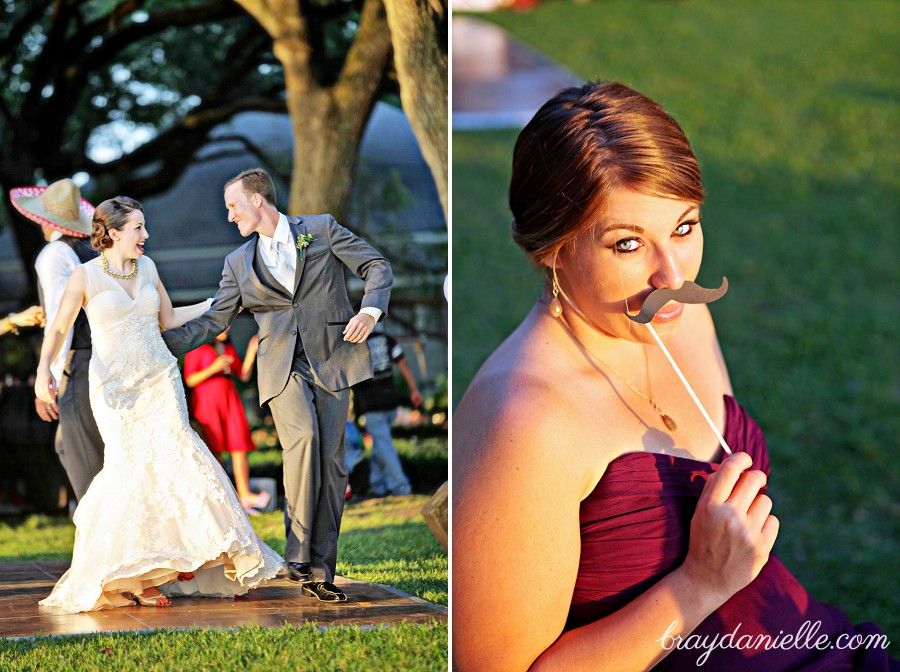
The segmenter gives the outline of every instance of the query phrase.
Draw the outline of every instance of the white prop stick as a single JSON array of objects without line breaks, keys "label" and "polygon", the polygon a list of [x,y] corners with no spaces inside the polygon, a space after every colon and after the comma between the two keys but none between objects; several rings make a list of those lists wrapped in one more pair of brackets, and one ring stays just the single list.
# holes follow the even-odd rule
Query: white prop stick
[{"label": "white prop stick", "polygon": [[659,346],[698,408],[714,434],[728,455],[732,455],[733,453],[710,417],[689,384],[650,322],[648,320],[645,325]]}]

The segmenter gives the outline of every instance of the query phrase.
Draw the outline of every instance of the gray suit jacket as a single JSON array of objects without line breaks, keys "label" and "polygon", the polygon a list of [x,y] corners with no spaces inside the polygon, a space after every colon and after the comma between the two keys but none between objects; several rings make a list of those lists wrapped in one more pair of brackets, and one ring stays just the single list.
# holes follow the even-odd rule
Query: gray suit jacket
[{"label": "gray suit jacket", "polygon": [[367,243],[337,223],[331,215],[287,217],[293,241],[300,233],[313,235],[312,243],[298,254],[293,292],[286,290],[269,277],[261,276],[254,268],[258,235],[226,257],[221,282],[209,310],[200,317],[162,334],[169,349],[178,356],[213,339],[232,322],[240,306],[252,313],[259,326],[258,379],[260,403],[265,403],[282,392],[289,378],[299,335],[316,382],[328,390],[337,391],[373,376],[367,345],[343,341],[343,327],[355,313],[347,295],[344,266],[366,283],[361,307],[376,307],[386,314],[393,278],[389,262]]}]

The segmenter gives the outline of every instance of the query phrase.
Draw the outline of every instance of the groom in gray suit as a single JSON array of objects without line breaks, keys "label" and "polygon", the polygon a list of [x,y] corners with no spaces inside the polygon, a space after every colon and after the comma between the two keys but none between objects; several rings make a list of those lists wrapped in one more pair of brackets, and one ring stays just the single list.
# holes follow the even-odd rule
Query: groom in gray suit
[{"label": "groom in gray suit", "polygon": [[[301,583],[304,594],[329,602],[346,601],[346,595],[333,585],[338,539],[348,474],[344,455],[344,429],[349,407],[349,387],[373,376],[366,339],[386,311],[393,279],[390,264],[371,246],[340,225],[329,215],[287,217],[276,210],[274,185],[266,170],[250,169],[226,182],[224,194],[229,221],[234,222],[243,236],[257,235],[226,257],[220,285],[209,310],[198,318],[162,334],[170,350],[177,356],[208,342],[230,325],[241,307],[253,313],[258,325],[258,380],[260,404],[269,403],[283,451],[283,476],[286,501],[285,516],[287,542],[285,552],[290,578]],[[365,282],[360,312],[353,314],[345,284],[345,267]]]}]

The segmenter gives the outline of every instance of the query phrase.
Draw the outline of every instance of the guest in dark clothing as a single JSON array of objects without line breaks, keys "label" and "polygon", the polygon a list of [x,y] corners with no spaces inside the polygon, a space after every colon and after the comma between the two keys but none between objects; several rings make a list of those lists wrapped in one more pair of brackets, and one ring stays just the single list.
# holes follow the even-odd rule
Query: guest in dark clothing
[{"label": "guest in dark clothing", "polygon": [[[76,184],[71,179],[62,179],[46,187],[21,187],[10,190],[11,202],[21,214],[40,225],[46,244],[35,260],[39,294],[46,317],[45,333],[49,332],[58,313],[67,283],[75,268],[97,256],[88,241],[94,207],[82,197]],[[80,501],[95,476],[103,468],[104,444],[90,406],[88,371],[92,350],[91,332],[86,315],[81,311],[51,369],[60,386],[56,402],[49,404],[35,398],[36,411],[40,418],[48,423],[59,419],[55,443],[56,452],[71,484],[76,500]]]},{"label": "guest in dark clothing", "polygon": [[365,428],[372,437],[372,454],[370,463],[369,494],[378,497],[389,495],[408,495],[413,491],[404,471],[392,439],[392,426],[402,401],[394,379],[394,366],[395,362],[410,390],[410,400],[416,408],[422,403],[422,396],[400,345],[391,337],[383,333],[372,333],[367,341],[373,368],[373,378],[353,386],[354,408],[357,416],[364,418]]},{"label": "guest in dark clothing", "polygon": [[592,670],[681,670],[752,671],[897,670],[885,650],[887,641],[871,623],[854,626],[838,609],[818,603],[770,551],[780,528],[765,489],[770,467],[763,433],[735,399],[708,307],[671,300],[656,311],[651,323],[734,454],[728,458],[648,328],[630,321],[654,289],[679,289],[699,273],[703,249],[700,209],[704,196],[698,164],[680,127],[658,104],[619,83],[597,83],[563,90],[541,108],[517,139],[509,194],[513,237],[547,277],[546,291],[520,325],[480,368],[453,417],[453,662],[457,671]]}]

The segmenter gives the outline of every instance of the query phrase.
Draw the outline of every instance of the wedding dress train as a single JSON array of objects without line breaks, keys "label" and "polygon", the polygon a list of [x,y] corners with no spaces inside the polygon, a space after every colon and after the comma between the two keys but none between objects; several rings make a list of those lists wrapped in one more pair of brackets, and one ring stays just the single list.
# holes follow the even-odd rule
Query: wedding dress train
[{"label": "wedding dress train", "polygon": [[[159,295],[157,289],[158,275],[151,259],[144,257],[138,260],[137,289],[133,297],[95,263],[83,264],[87,299],[86,310],[91,327],[93,350],[89,373],[91,406],[105,444],[104,464],[73,514],[76,531],[72,565],[41,605],[77,613],[132,604],[127,594],[138,594],[155,585],[167,593],[230,596],[243,593],[274,576],[283,568],[283,559],[258,538],[225,472],[190,425],[183,387],[176,361],[163,342],[158,325]],[[176,582],[179,572],[195,572],[195,580],[181,584]]]}]

